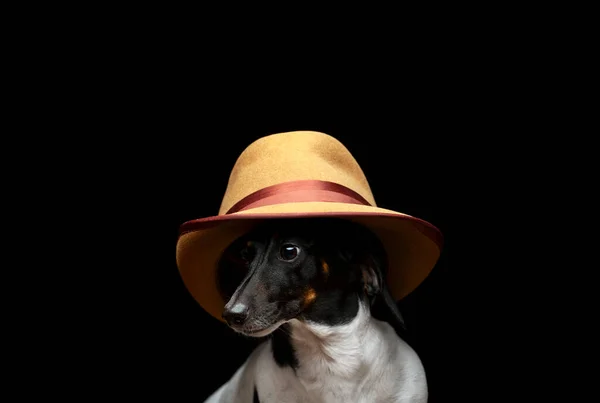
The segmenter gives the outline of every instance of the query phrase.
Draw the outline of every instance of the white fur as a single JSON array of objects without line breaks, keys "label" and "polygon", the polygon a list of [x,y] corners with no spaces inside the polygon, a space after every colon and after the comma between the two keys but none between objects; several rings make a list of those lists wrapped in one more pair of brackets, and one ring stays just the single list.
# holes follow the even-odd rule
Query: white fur
[{"label": "white fur", "polygon": [[262,403],[423,403],[427,403],[427,385],[425,373],[419,357],[410,346],[398,337],[391,326],[372,317],[367,307],[361,304],[357,316],[348,324],[333,327],[312,323],[304,323],[294,319],[290,321],[292,343],[300,366],[296,371],[288,367],[280,368],[273,359],[270,340],[257,347],[232,378],[207,399],[205,403],[252,403],[255,384]]}]

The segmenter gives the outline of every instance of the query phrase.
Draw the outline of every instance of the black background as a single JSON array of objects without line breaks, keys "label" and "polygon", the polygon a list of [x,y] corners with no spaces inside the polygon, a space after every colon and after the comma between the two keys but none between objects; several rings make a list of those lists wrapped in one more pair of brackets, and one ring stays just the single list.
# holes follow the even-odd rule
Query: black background
[{"label": "black background", "polygon": [[[265,135],[292,130],[319,130],[337,138],[349,149],[365,172],[379,206],[417,216],[440,228],[446,239],[440,260],[426,281],[400,304],[428,377],[431,402],[493,401],[517,387],[517,372],[527,372],[528,365],[513,344],[525,344],[526,336],[515,307],[521,303],[514,289],[530,273],[520,270],[524,262],[514,258],[517,234],[523,233],[530,209],[523,203],[522,188],[530,183],[519,166],[531,128],[533,109],[528,107],[528,90],[523,90],[509,69],[483,61],[442,69],[435,64],[414,62],[406,70],[364,73],[358,81],[340,70],[307,63],[303,73],[287,76],[273,66],[271,70],[222,66],[163,47],[159,59],[151,48],[122,58],[92,59],[93,68],[69,94],[68,106],[48,121],[69,117],[65,130],[74,136],[63,141],[70,158],[64,165],[71,196],[61,206],[76,217],[64,242],[70,254],[63,260],[77,267],[65,283],[66,327],[74,332],[59,340],[75,357],[73,380],[90,393],[183,401],[200,401],[233,375],[257,341],[239,336],[205,313],[186,291],[176,268],[175,251],[179,225],[188,220],[217,214],[231,168],[239,154],[253,141]],[[502,368],[516,360],[520,363],[510,371],[511,387],[506,387]]]},{"label": "black background", "polygon": [[[184,23],[181,13],[167,18],[109,10],[110,16],[95,23],[81,16],[63,24],[50,17],[41,31],[22,29],[30,35],[10,62],[18,74],[7,79],[18,89],[10,100],[18,124],[3,150],[10,164],[5,177],[18,185],[6,200],[25,195],[22,215],[7,207],[4,215],[17,221],[24,234],[12,237],[24,248],[6,267],[5,273],[22,275],[23,301],[5,305],[18,319],[24,346],[9,348],[17,360],[12,372],[25,377],[20,393],[31,391],[53,396],[76,395],[79,400],[91,397],[200,401],[232,375],[254,345],[206,314],[185,290],[177,271],[175,256],[178,226],[187,220],[216,214],[234,161],[247,144],[264,135],[291,130],[318,130],[339,138],[363,167],[379,206],[414,215],[435,224],[445,235],[445,248],[431,276],[400,305],[428,375],[431,402],[486,402],[525,399],[543,390],[553,396],[566,371],[553,366],[559,355],[572,355],[566,343],[548,347],[549,337],[561,330],[576,334],[571,311],[565,311],[566,290],[578,292],[582,277],[569,274],[579,266],[572,261],[582,247],[567,248],[564,243],[586,237],[570,228],[573,221],[588,222],[573,188],[590,188],[584,174],[594,170],[578,165],[592,147],[575,135],[590,132],[577,127],[591,108],[570,90],[589,87],[576,54],[591,54],[568,35],[560,19],[539,17],[539,12],[491,21],[497,11],[453,19],[442,13],[443,25],[433,21],[409,27],[396,20],[370,27],[348,18],[348,29],[331,37],[307,24],[301,26],[280,18],[270,24],[255,23],[245,31],[209,26],[210,13]],[[14,157],[11,141],[23,141],[24,156]],[[565,266],[553,260],[561,248],[569,255]],[[545,282],[556,271],[561,284],[552,288]],[[569,231],[556,231],[557,222],[567,223]],[[538,28],[533,22],[546,21],[552,27]],[[562,284],[575,277],[577,288]],[[578,200],[571,210],[563,200]],[[549,373],[545,378],[538,375],[541,366]],[[32,314],[18,312],[26,304]]]}]

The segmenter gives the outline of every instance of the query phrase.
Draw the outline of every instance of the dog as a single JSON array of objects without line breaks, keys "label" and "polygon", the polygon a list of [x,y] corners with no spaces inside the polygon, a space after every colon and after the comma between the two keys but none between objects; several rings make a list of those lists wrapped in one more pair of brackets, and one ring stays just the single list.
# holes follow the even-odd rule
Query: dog
[{"label": "dog", "polygon": [[217,271],[217,280],[220,292],[226,302],[222,317],[233,330],[245,336],[266,338],[227,382],[215,391],[205,402],[210,403],[282,403],[321,402],[368,403],[385,402],[426,403],[428,396],[426,375],[421,360],[406,340],[404,320],[386,285],[386,253],[379,239],[367,228],[351,221],[337,218],[291,218],[265,221],[232,243],[221,256]]}]

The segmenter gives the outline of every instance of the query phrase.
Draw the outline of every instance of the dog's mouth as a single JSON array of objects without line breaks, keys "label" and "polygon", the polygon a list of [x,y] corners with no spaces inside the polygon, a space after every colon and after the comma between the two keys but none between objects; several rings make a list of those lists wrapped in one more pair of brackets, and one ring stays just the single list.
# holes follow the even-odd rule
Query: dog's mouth
[{"label": "dog's mouth", "polygon": [[264,337],[272,333],[284,323],[287,321],[281,320],[273,324],[265,327],[257,326],[244,326],[238,327],[229,325],[231,328],[237,332],[250,337]]}]

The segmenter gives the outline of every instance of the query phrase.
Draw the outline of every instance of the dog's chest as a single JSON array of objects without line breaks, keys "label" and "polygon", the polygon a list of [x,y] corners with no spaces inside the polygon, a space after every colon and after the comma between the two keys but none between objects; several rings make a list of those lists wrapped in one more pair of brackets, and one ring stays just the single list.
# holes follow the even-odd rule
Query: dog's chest
[{"label": "dog's chest", "polygon": [[257,386],[261,403],[312,403],[357,402],[355,390],[356,386],[349,382],[345,382],[332,376],[306,377],[301,377],[289,367],[280,368],[271,357],[267,354],[264,358],[259,360],[256,373],[257,379]]},{"label": "dog's chest", "polygon": [[384,387],[376,391],[365,383],[372,383],[368,375],[368,368],[364,368],[364,377],[357,373],[357,377],[347,378],[329,373],[323,366],[327,363],[310,362],[294,370],[288,366],[281,367],[274,361],[269,347],[263,349],[257,358],[256,367],[256,383],[261,403],[336,403],[340,402],[347,403],[372,403],[383,395],[387,394]]}]

